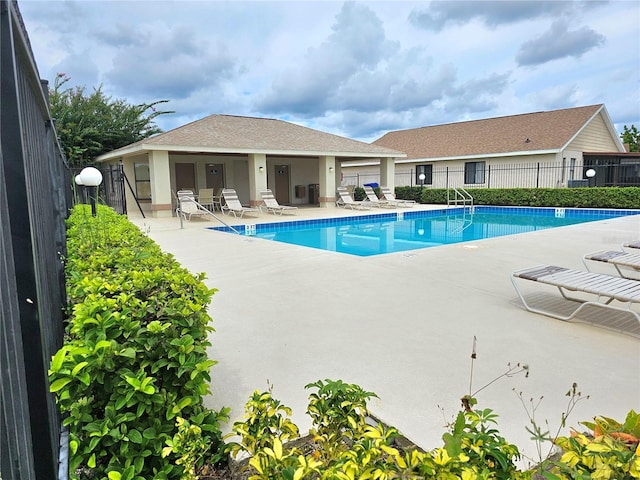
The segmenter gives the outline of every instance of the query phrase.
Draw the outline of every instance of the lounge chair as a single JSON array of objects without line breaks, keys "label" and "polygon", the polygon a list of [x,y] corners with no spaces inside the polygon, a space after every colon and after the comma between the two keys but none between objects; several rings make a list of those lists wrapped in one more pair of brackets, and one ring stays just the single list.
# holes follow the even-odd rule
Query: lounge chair
[{"label": "lounge chair", "polygon": [[198,202],[195,200],[195,196],[191,190],[181,190],[177,192],[178,202],[177,213],[190,221],[194,215],[198,217],[205,215],[209,213],[205,208],[200,206]]},{"label": "lounge chair", "polygon": [[225,204],[223,207],[223,212],[228,211],[232,213],[235,217],[239,216],[242,217],[245,213],[249,215],[257,215],[261,212],[259,209],[248,207],[244,207],[240,202],[237,195],[236,191],[233,189],[224,189],[222,192],[222,196],[224,200]]},{"label": "lounge chair", "polygon": [[633,242],[628,242],[622,245],[623,250],[627,249],[640,249],[640,241],[631,241]]},{"label": "lounge chair", "polygon": [[263,202],[267,212],[270,213],[282,215],[284,212],[295,214],[298,208],[294,206],[280,205],[274,195],[270,189],[266,189],[261,191],[260,192]]},{"label": "lounge chair", "polygon": [[339,197],[336,201],[336,206],[341,206],[347,208],[363,210],[369,210],[368,202],[356,201],[352,198],[348,191],[346,187],[338,187],[337,190]]},{"label": "lounge chair", "polygon": [[[640,281],[591,272],[587,272],[549,265],[542,265],[513,272],[511,278],[512,283],[525,308],[529,311],[565,321],[571,320],[587,306],[594,306],[621,311],[633,314],[638,322],[640,322],[640,313],[631,309],[632,304],[640,303]],[[579,307],[567,316],[548,310],[533,307],[527,303],[517,284],[517,279],[531,281],[556,287],[564,299],[582,303]],[[595,296],[593,300],[588,300],[567,296],[566,291],[580,292]],[[628,304],[627,308],[610,305],[614,300]]]},{"label": "lounge chair", "polygon": [[594,262],[603,262],[613,265],[620,276],[626,278],[639,280],[640,278],[633,275],[629,275],[630,272],[640,273],[640,249],[637,253],[628,253],[624,251],[601,251],[587,254],[583,256],[583,262],[588,271],[589,269],[589,261]]},{"label": "lounge chair", "polygon": [[368,202],[373,206],[380,208],[384,207],[389,208],[394,208],[397,206],[385,200],[384,201],[379,199],[374,190],[371,186],[364,186],[363,188],[367,197]]},{"label": "lounge chair", "polygon": [[395,194],[390,188],[386,187],[380,187],[381,192],[383,196],[383,199],[391,205],[403,207],[412,207],[417,203],[413,200],[396,199]]}]

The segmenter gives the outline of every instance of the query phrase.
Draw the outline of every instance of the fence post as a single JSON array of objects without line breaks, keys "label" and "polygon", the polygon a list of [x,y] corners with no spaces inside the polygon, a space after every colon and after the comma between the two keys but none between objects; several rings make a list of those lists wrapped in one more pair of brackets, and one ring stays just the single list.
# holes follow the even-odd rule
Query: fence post
[{"label": "fence post", "polygon": [[539,188],[540,172],[540,164],[538,161],[537,165],[536,174],[536,188]]},{"label": "fence post", "polygon": [[491,165],[488,165],[488,169],[487,184],[487,188],[490,188],[491,172]]}]

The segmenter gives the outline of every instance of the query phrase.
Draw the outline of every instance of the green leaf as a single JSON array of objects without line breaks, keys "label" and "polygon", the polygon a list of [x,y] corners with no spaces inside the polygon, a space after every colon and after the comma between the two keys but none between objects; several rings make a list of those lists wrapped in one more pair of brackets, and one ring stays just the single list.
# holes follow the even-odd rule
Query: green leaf
[{"label": "green leaf", "polygon": [[88,365],[88,362],[86,361],[82,361],[84,362],[81,362],[74,367],[71,373],[72,373],[72,376],[76,376],[78,372]]},{"label": "green leaf", "polygon": [[58,372],[62,366],[64,362],[67,350],[63,347],[56,353],[52,360],[51,367],[51,371],[54,372]]},{"label": "green leaf", "polygon": [[122,476],[120,472],[116,471],[112,471],[108,473],[108,479],[111,480],[121,480]]},{"label": "green leaf", "polygon": [[125,357],[130,358],[134,358],[136,357],[136,353],[134,349],[130,347],[128,347],[119,352],[119,355]]},{"label": "green leaf", "polygon": [[49,390],[53,393],[57,392],[63,388],[71,382],[72,380],[71,378],[65,377],[67,378],[62,378],[54,381],[51,385]]},{"label": "green leaf", "polygon": [[138,430],[134,429],[128,432],[128,436],[131,442],[139,444],[141,444],[143,440],[143,436],[142,435]]},{"label": "green leaf", "polygon": [[95,346],[95,349],[96,351],[102,349],[108,348],[111,347],[111,342],[106,340],[101,340],[103,341],[99,341]]}]

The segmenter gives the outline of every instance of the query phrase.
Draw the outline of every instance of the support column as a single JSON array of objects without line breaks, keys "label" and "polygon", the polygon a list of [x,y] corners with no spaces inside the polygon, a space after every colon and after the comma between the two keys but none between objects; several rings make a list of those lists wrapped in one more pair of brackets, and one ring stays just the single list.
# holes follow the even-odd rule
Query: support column
[{"label": "support column", "polygon": [[149,163],[152,202],[151,204],[152,216],[157,218],[164,217],[170,217],[172,213],[170,174],[169,159],[168,151],[152,151],[148,153]]},{"label": "support column", "polygon": [[249,154],[248,159],[250,198],[250,207],[256,207],[263,203],[259,192],[267,188],[266,154]]},{"label": "support column", "polygon": [[319,156],[319,183],[320,187],[319,198],[320,207],[330,207],[335,205],[336,180],[336,176],[335,172],[336,168],[335,156]]},{"label": "support column", "polygon": [[389,158],[380,158],[380,185],[390,188],[392,192],[395,190],[395,158],[387,157]]}]

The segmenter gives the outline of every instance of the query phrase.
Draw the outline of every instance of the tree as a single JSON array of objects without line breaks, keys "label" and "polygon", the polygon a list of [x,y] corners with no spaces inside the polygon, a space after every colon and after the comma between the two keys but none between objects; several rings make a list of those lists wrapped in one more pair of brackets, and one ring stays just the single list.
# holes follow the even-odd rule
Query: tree
[{"label": "tree", "polygon": [[624,130],[620,137],[623,143],[629,143],[629,151],[636,152],[640,151],[639,148],[640,134],[637,128],[632,124],[630,128],[624,125]]},{"label": "tree", "polygon": [[71,79],[62,73],[57,75],[54,85],[54,89],[49,91],[51,112],[62,148],[67,157],[70,168],[81,168],[93,162],[97,156],[141,140],[162,131],[153,120],[160,115],[174,112],[157,110],[156,106],[169,101],[163,100],[133,106],[122,99],[114,100],[102,92],[102,85],[89,94],[85,94],[85,86],[72,88],[64,86]]}]

